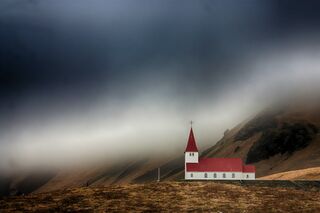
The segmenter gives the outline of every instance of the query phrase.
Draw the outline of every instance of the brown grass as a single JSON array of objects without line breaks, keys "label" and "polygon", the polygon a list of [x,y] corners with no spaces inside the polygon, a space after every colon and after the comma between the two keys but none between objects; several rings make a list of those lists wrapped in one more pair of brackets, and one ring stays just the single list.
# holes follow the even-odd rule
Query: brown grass
[{"label": "brown grass", "polygon": [[316,168],[311,168],[298,170],[290,171],[286,172],[278,173],[271,175],[259,178],[259,179],[266,180],[320,180],[320,167],[314,167]]},{"label": "brown grass", "polygon": [[320,212],[320,191],[317,189],[311,189],[308,191],[291,188],[251,186],[241,186],[224,183],[206,182],[164,182],[162,183],[115,185],[107,187],[92,188],[88,187],[76,188],[48,193],[41,193],[24,196],[17,196],[4,198],[0,200],[0,212],[32,212],[36,211],[49,212],[64,212],[68,211],[97,212]]}]

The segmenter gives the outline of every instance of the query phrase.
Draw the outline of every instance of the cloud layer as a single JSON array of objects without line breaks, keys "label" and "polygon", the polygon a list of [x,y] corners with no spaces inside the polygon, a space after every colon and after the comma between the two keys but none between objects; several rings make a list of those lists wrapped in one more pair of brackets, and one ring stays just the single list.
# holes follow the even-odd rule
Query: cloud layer
[{"label": "cloud layer", "polygon": [[157,1],[88,1],[34,1],[6,0],[0,2],[0,95],[1,99],[0,108],[2,116],[0,120],[1,168],[5,168],[13,161],[22,166],[43,165],[64,165],[105,158],[116,159],[120,156],[134,157],[141,154],[178,153],[184,148],[191,119],[195,121],[196,134],[201,148],[211,145],[222,136],[224,130],[231,127],[275,101],[286,100],[296,94],[306,94],[313,96],[320,78],[317,59],[320,52],[319,42],[317,38],[320,19],[315,11],[319,6],[317,2],[302,3],[291,1],[289,5],[283,1],[207,1]]}]

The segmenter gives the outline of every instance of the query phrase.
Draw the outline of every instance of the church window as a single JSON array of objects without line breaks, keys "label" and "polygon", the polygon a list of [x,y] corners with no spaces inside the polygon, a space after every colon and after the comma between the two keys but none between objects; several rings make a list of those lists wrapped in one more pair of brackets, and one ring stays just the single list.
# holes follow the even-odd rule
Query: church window
[{"label": "church window", "polygon": [[247,175],[246,178],[249,178],[249,175]]},{"label": "church window", "polygon": [[232,178],[235,178],[235,174],[233,172],[232,174]]},{"label": "church window", "polygon": [[205,173],[204,176],[206,179],[208,177],[207,173]]},{"label": "church window", "polygon": [[217,174],[215,172],[214,174],[214,178],[217,178]]},{"label": "church window", "polygon": [[226,178],[226,174],[224,172],[223,174],[223,178]]}]

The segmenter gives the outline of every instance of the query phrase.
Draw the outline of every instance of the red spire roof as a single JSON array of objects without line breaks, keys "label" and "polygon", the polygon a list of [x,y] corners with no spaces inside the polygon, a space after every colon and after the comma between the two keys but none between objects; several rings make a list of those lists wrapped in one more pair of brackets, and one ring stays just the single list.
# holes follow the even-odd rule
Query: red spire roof
[{"label": "red spire roof", "polygon": [[188,143],[186,148],[185,152],[198,152],[197,146],[196,145],[195,138],[194,136],[192,127],[191,127],[189,135]]}]

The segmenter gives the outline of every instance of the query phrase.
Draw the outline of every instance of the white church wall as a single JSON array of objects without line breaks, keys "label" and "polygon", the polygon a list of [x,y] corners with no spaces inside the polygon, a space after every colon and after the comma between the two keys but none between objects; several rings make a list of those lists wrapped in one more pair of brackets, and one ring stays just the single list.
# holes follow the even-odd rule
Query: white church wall
[{"label": "white church wall", "polygon": [[198,157],[198,152],[185,152],[185,162],[188,163],[198,163],[198,159],[199,155]]},{"label": "white church wall", "polygon": [[243,179],[243,175],[242,172],[185,172],[185,179],[193,180],[191,179],[198,180],[239,180]]},{"label": "white church wall", "polygon": [[242,173],[243,175],[243,180],[254,180],[255,178],[255,173]]}]

